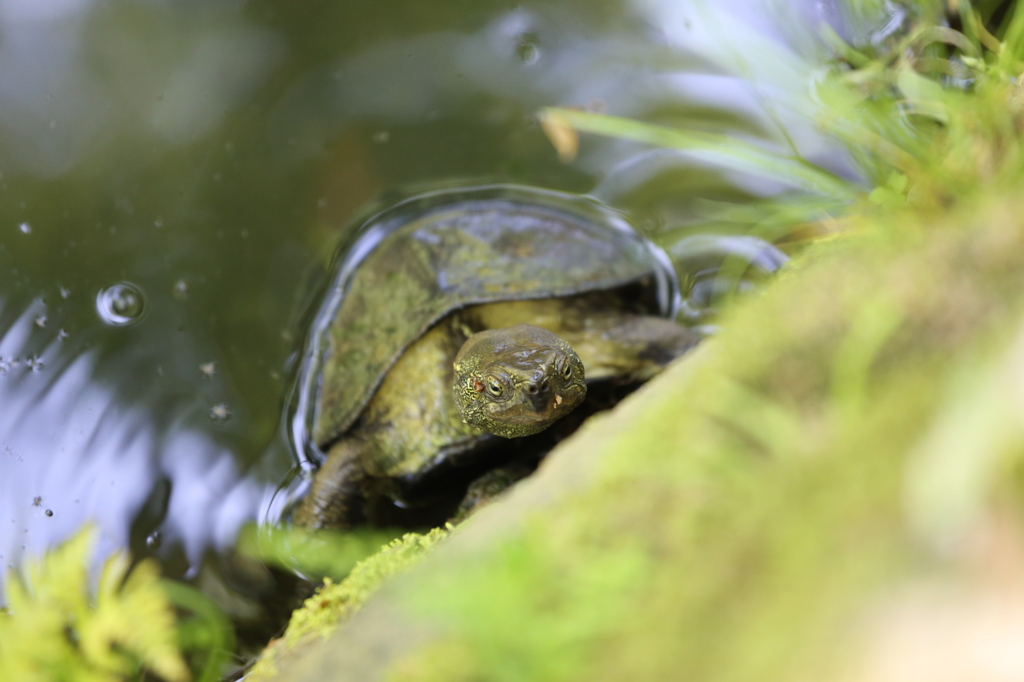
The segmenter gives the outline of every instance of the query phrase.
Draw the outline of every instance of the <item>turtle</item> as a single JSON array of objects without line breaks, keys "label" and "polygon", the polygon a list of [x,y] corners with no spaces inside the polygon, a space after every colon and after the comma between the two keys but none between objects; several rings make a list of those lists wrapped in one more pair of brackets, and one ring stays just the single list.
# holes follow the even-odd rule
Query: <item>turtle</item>
[{"label": "turtle", "polygon": [[512,450],[565,417],[586,400],[588,387],[639,384],[697,345],[700,335],[673,320],[680,296],[668,258],[613,211],[588,198],[531,187],[502,185],[430,192],[402,202],[369,218],[343,260],[314,319],[300,376],[300,402],[295,415],[312,474],[308,489],[291,512],[292,523],[309,528],[349,528],[370,522],[381,506],[416,507],[416,498],[457,469],[487,473],[503,464]]}]

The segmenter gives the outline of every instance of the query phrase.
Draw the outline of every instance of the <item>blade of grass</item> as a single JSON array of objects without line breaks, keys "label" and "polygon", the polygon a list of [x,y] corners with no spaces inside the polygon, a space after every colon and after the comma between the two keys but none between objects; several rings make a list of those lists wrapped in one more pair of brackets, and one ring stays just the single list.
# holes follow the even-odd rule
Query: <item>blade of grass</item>
[{"label": "blade of grass", "polygon": [[579,131],[616,137],[661,147],[672,148],[691,152],[721,166],[772,178],[801,188],[846,201],[855,199],[863,192],[850,183],[802,159],[775,154],[756,145],[722,135],[702,132],[687,131],[606,115],[559,108],[543,108],[540,113],[541,120],[552,117],[568,124]]},{"label": "blade of grass", "polygon": [[999,66],[1004,72],[1016,75],[1019,71],[1019,62],[1024,56],[1024,8],[1016,3],[1011,11],[1012,15],[1007,26],[1005,33],[1002,37],[1003,43],[1002,49],[999,54]]},{"label": "blade of grass", "polygon": [[205,654],[205,660],[195,682],[216,682],[222,678],[227,664],[235,651],[235,637],[233,627],[225,614],[208,596],[189,586],[168,580],[161,580],[161,585],[169,601],[175,606],[192,615],[192,619],[181,624],[179,635],[181,647],[186,650]]}]

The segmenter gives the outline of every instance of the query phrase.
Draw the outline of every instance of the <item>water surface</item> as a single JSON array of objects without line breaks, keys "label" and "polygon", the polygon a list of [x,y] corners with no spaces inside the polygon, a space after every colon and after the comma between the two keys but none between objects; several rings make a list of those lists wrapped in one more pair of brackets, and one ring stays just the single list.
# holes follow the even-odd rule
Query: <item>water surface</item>
[{"label": "water surface", "polygon": [[590,194],[619,210],[649,236],[687,225],[708,200],[742,202],[787,190],[775,181],[727,172],[682,154],[587,137],[575,162],[561,163],[535,121],[541,105],[575,106],[765,140],[841,167],[806,120],[806,78],[818,55],[812,28],[830,8],[744,2],[706,4],[661,0],[305,2],[217,0],[1,0],[0,5],[0,427],[0,563],[10,566],[66,537],[87,520],[101,526],[101,554],[120,546],[160,558],[171,575],[192,575],[209,549],[230,547],[245,520],[275,518],[280,506],[273,493],[295,464],[281,421],[315,287],[352,219],[369,201],[407,195],[418,187],[511,182]]}]

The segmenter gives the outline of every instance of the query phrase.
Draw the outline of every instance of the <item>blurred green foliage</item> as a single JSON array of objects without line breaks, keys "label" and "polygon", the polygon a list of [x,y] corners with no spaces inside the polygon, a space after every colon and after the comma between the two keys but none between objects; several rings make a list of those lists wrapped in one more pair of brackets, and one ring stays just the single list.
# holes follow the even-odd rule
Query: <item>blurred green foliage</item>
[{"label": "blurred green foliage", "polygon": [[108,558],[96,580],[90,579],[88,568],[92,563],[97,530],[87,526],[64,544],[53,549],[38,560],[26,562],[21,572],[9,572],[6,584],[7,607],[0,613],[0,679],[30,682],[115,682],[156,678],[174,682],[193,680],[211,682],[221,679],[234,652],[235,641],[230,621],[208,597],[185,585],[160,579],[159,564],[150,558],[133,565],[126,553],[118,552]]},{"label": "blurred green foliage", "polygon": [[110,556],[91,591],[88,570],[95,542],[95,531],[87,528],[37,561],[26,562],[23,575],[9,574],[7,582],[7,608],[0,618],[0,679],[30,682],[86,681],[107,682],[140,678],[145,669],[171,682],[187,681],[191,676],[178,647],[174,612],[160,582],[158,565],[152,560],[143,561],[130,570],[130,561],[123,552]]},{"label": "blurred green foliage", "polygon": [[338,580],[343,579],[357,563],[385,546],[397,536],[395,532],[371,529],[365,529],[348,532],[324,531],[314,533],[305,529],[287,526],[258,526],[251,524],[243,528],[238,540],[239,551],[268,565],[279,566],[296,572],[312,580],[327,578]]},{"label": "blurred green foliage", "polygon": [[[845,8],[855,16],[878,18],[881,5],[899,7],[906,13],[897,29],[888,28],[883,38],[852,46],[826,25],[821,34],[836,56],[816,80],[805,84],[814,106],[804,113],[828,135],[842,143],[867,182],[861,184],[843,180],[799,157],[795,152],[766,143],[678,129],[591,112],[554,108],[543,109],[539,115],[549,137],[563,156],[576,154],[578,132],[600,134],[688,152],[710,163],[735,171],[759,174],[804,190],[803,196],[788,195],[752,205],[710,207],[708,221],[757,225],[783,218],[792,228],[810,220],[829,221],[866,208],[860,199],[888,208],[909,199],[924,207],[963,199],[1005,176],[1018,174],[1024,89],[1018,81],[1024,64],[1024,12],[1013,2],[998,27],[985,26],[994,8],[988,5],[981,13],[967,0],[946,3],[933,1],[895,3],[853,2]],[[950,28],[950,21],[957,21],[963,30]]]}]

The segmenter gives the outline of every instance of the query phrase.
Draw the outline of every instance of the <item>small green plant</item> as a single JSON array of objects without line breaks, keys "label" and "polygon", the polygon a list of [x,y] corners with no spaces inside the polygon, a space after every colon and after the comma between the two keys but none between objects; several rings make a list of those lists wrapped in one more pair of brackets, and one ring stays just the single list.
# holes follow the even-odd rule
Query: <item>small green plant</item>
[{"label": "small green plant", "polygon": [[127,555],[118,552],[107,560],[91,592],[88,570],[95,542],[96,530],[86,529],[37,561],[27,562],[23,575],[9,574],[7,582],[7,608],[0,618],[0,679],[25,682],[111,682],[139,678],[144,670],[170,682],[185,682],[191,675],[179,650],[174,611],[161,585],[157,563],[148,559],[131,568]]},{"label": "small green plant", "polygon": [[158,679],[170,682],[214,682],[223,676],[228,659],[233,655],[235,642],[230,622],[220,609],[207,597],[187,585],[162,579],[157,561],[148,558],[132,566],[129,556],[120,550],[109,557],[94,582],[89,573],[97,532],[89,525],[65,543],[36,560],[27,561],[21,573],[9,572],[6,584],[7,607],[0,614],[0,679],[22,682],[122,682],[127,680]]},{"label": "small green plant", "polygon": [[[996,183],[1014,180],[1020,171],[1024,108],[1024,11],[1015,3],[998,28],[985,27],[992,8],[976,9],[969,0],[897,2],[906,19],[902,30],[863,47],[850,44],[826,26],[821,35],[835,56],[813,83],[806,84],[813,107],[805,112],[827,136],[842,142],[864,178],[860,183],[842,179],[802,158],[797,152],[766,141],[747,141],[726,135],[693,131],[597,113],[554,107],[542,109],[540,123],[563,160],[572,161],[580,144],[578,133],[591,133],[684,151],[713,165],[775,179],[800,191],[796,198],[791,194],[755,205],[713,207],[714,221],[757,226],[783,217],[795,225],[808,220],[833,218],[852,209],[890,208],[908,201],[919,207],[946,207]],[[878,13],[880,3],[864,0],[848,3],[848,12],[861,18]]]}]

